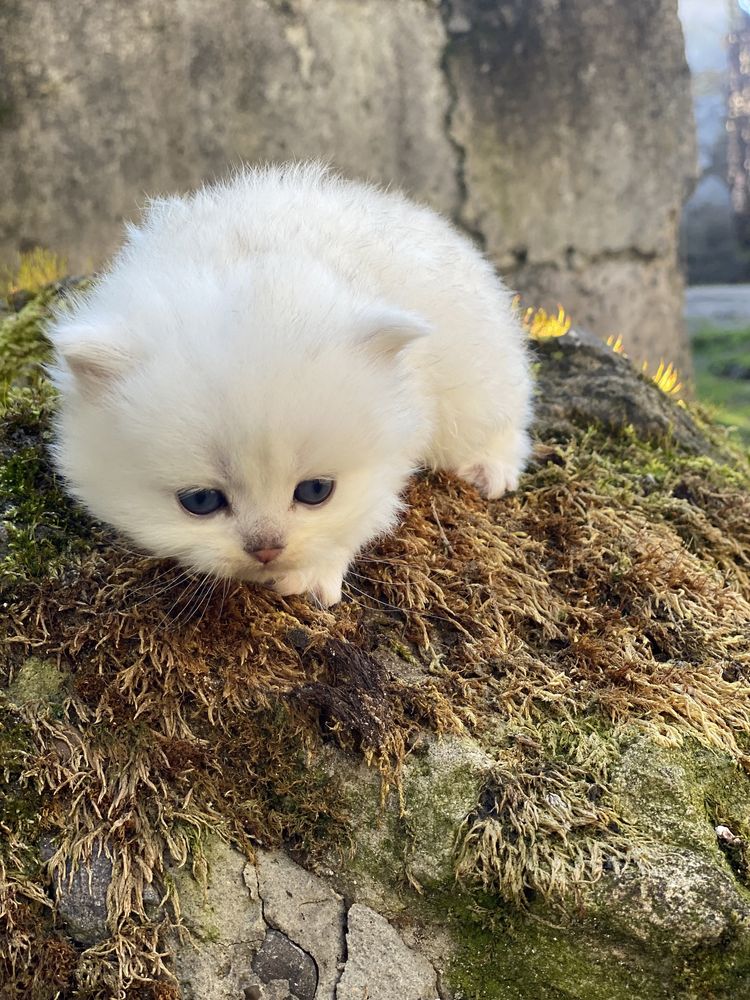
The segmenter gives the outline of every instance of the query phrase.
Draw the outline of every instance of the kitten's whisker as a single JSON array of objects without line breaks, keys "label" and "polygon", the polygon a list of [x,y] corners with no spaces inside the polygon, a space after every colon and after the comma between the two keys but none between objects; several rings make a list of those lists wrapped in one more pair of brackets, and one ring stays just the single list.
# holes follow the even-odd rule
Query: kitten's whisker
[{"label": "kitten's whisker", "polygon": [[368,593],[357,586],[349,580],[345,580],[346,584],[366,599],[373,601],[393,611],[401,611],[405,610],[397,607]]},{"label": "kitten's whisker", "polygon": [[367,576],[350,569],[348,573],[357,577],[357,578],[376,585],[383,586],[389,586],[405,588],[407,585],[406,581],[394,580],[385,580]]},{"label": "kitten's whisker", "polygon": [[207,581],[209,585],[197,604],[195,610],[199,613],[190,634],[191,638],[203,620],[211,602],[212,598],[219,583],[219,579],[215,577],[208,577]]},{"label": "kitten's whisker", "polygon": [[199,620],[202,621],[206,614],[209,608],[221,581],[217,578],[213,576],[212,581],[205,604],[202,610],[201,615]]},{"label": "kitten's whisker", "polygon": [[112,579],[129,574],[131,578],[139,581],[139,586],[132,592],[137,592],[162,580],[180,568],[173,563],[167,563],[166,565],[162,565],[160,570],[153,574],[150,573],[150,569],[146,569],[139,573],[135,567],[130,567],[122,565],[117,567],[118,572],[111,574]]},{"label": "kitten's whisker", "polygon": [[[196,577],[188,586],[183,594],[179,594],[162,619],[160,623],[160,628],[167,624],[171,624],[176,627],[184,616],[186,610],[192,603],[196,595],[200,589],[206,577]],[[186,602],[179,610],[176,617],[172,618],[172,612],[177,608],[182,597]]]},{"label": "kitten's whisker", "polygon": [[119,552],[141,559],[151,561],[160,561],[161,557],[153,555],[144,550],[132,549],[118,542],[109,542],[110,547]]},{"label": "kitten's whisker", "polygon": [[[137,608],[148,602],[162,597],[170,591],[181,584],[193,574],[188,570],[183,570],[178,576],[153,590],[148,591],[149,584],[144,584],[132,592],[134,597],[146,593],[140,600],[129,606],[130,610]],[[158,577],[151,583],[158,583],[162,581],[165,573]]]},{"label": "kitten's whisker", "polygon": [[202,606],[207,587],[211,587],[210,576],[204,575],[190,600],[189,604],[186,606],[178,617],[178,622],[182,624],[187,624],[193,617],[198,609]]},{"label": "kitten's whisker", "polygon": [[220,608],[218,616],[220,620],[223,614],[225,601],[229,592],[230,578],[224,576],[223,580],[222,595]]},{"label": "kitten's whisker", "polygon": [[398,559],[385,559],[369,556],[358,556],[354,564],[366,563],[379,564],[389,566],[409,566],[409,564],[406,560]]},{"label": "kitten's whisker", "polygon": [[210,574],[206,574],[203,579],[203,582],[196,601],[191,608],[188,620],[195,617],[195,629],[199,625],[203,618],[212,598],[214,592],[218,584],[218,578]]},{"label": "kitten's whisker", "polygon": [[[391,609],[405,614],[412,613],[417,613],[421,617],[449,624],[467,634],[469,634],[461,624],[458,616],[452,618],[444,615],[440,615],[418,608],[399,607],[388,603],[379,599],[373,595],[368,594],[363,590],[356,588],[360,594],[369,599],[377,602]],[[350,569],[347,576],[353,575],[359,579],[375,584],[384,585],[383,581],[376,580],[357,573]],[[389,581],[388,585],[394,585],[397,581]],[[406,584],[399,580],[399,585],[406,587]]]},{"label": "kitten's whisker", "polygon": [[360,608],[364,611],[370,610],[370,608],[363,602],[357,599],[351,591],[352,584],[345,582],[345,586],[344,593],[348,601],[349,602]]}]

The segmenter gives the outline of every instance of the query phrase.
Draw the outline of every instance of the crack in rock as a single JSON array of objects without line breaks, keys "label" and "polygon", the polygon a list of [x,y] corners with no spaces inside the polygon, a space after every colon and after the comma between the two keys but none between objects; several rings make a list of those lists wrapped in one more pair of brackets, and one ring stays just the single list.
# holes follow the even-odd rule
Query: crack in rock
[{"label": "crack in rock", "polygon": [[381,915],[366,906],[354,903],[348,911],[347,945],[348,955],[344,970],[336,990],[336,1000],[360,1000],[364,996],[370,1000],[438,1000],[437,974],[428,960],[407,946],[393,926]]},{"label": "crack in rock", "polygon": [[318,969],[311,955],[298,946],[280,931],[269,929],[261,946],[252,962],[253,970],[262,982],[268,984],[277,980],[285,980],[289,989],[299,1000],[314,1000],[318,983]]},{"label": "crack in rock", "polygon": [[343,899],[320,878],[304,870],[281,852],[259,853],[257,864],[259,892],[263,905],[264,920],[271,929],[279,931],[300,949],[308,954],[316,966],[318,974],[316,1000],[335,1000],[337,983],[341,974],[340,969],[345,957],[345,905]]}]

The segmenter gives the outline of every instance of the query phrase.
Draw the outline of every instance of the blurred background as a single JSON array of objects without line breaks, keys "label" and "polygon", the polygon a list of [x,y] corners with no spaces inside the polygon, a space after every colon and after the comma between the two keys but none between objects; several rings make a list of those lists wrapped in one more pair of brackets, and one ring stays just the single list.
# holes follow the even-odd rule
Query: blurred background
[{"label": "blurred background", "polygon": [[0,7],[0,268],[12,276],[22,253],[41,246],[59,255],[74,274],[100,267],[120,241],[123,220],[135,218],[148,195],[186,190],[242,162],[321,156],[348,174],[396,184],[445,213],[470,232],[529,305],[566,309],[575,322],[604,338],[619,337],[632,360],[655,367],[662,358],[677,365],[686,384],[721,407],[724,420],[750,431],[750,0],[179,0],[2,0]]},{"label": "blurred background", "polygon": [[688,285],[685,300],[685,316],[692,343],[697,395],[719,406],[721,420],[737,427],[750,444],[750,0],[680,0],[680,13],[684,27],[687,57],[692,77],[692,91],[698,147],[698,170],[695,187],[683,211],[680,251]]}]

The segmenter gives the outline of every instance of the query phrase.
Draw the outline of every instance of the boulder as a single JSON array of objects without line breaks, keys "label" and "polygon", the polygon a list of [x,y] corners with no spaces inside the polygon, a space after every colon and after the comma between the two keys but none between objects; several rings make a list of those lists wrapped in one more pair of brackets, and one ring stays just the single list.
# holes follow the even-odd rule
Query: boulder
[{"label": "boulder", "polygon": [[0,761],[0,993],[11,996],[333,1000],[380,998],[516,1000],[692,1000],[743,996],[750,978],[750,471],[746,455],[700,411],[646,378],[622,356],[579,330],[534,342],[538,389],[535,454],[517,492],[490,503],[451,475],[421,475],[412,482],[402,525],[356,560],[343,603],[326,611],[242,584],[195,601],[196,585],[172,565],[136,554],[67,499],[51,469],[47,451],[54,400],[39,363],[48,357],[40,326],[66,286],[46,289],[0,323],[0,474],[5,547],[0,563]]}]

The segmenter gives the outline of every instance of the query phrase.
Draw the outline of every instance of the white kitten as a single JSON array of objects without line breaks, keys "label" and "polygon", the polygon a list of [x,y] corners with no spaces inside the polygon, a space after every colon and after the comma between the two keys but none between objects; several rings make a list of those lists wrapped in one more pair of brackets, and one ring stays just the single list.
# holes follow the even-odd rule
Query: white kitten
[{"label": "white kitten", "polygon": [[52,375],[61,394],[54,456],[71,490],[92,511],[159,556],[174,557],[195,571],[256,581],[285,594],[309,592],[326,606],[339,601],[346,567],[364,543],[395,525],[401,506],[399,496],[409,476],[422,465],[454,471],[493,498],[515,487],[529,450],[530,378],[524,338],[508,292],[482,255],[444,219],[398,195],[344,180],[315,164],[244,171],[225,184],[207,188],[187,198],[156,200],[97,286],[54,322],[49,332],[58,356]]}]

